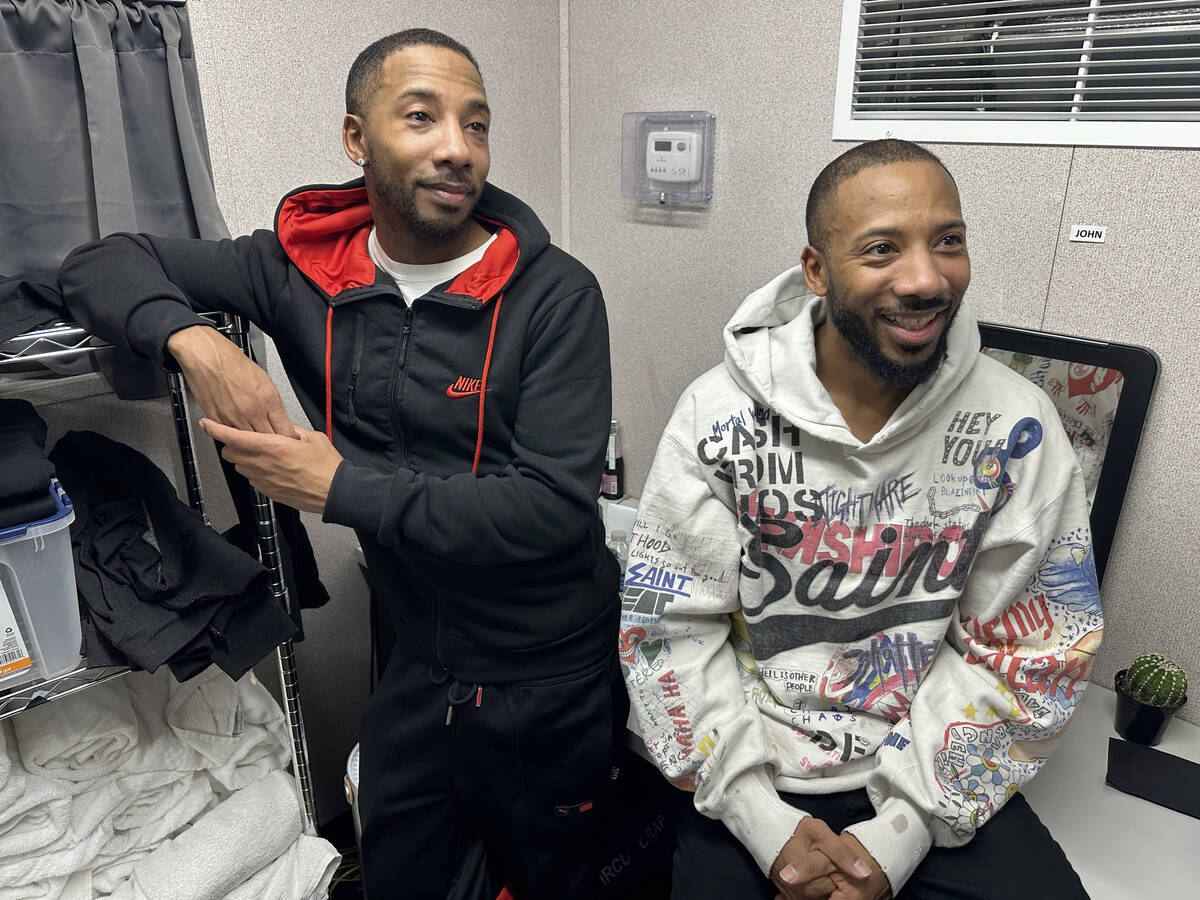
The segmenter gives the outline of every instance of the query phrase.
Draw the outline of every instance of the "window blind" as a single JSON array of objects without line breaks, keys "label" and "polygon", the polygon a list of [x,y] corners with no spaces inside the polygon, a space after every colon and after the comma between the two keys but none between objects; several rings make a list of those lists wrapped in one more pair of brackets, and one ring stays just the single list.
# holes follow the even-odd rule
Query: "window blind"
[{"label": "window blind", "polygon": [[1195,0],[1009,0],[1005,2],[965,2],[961,0],[860,0],[849,113],[853,120],[1029,120],[1047,122],[1200,122],[1200,3]]}]

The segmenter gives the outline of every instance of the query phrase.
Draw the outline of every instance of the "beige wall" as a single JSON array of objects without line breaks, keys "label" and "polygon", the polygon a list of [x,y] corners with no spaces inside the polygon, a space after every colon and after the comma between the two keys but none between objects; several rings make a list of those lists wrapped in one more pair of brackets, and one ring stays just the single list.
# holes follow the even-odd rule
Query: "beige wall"
[{"label": "beige wall", "polygon": [[[690,379],[721,360],[720,327],[744,295],[796,261],[804,242],[803,207],[809,184],[822,166],[849,145],[830,139],[841,3],[831,2],[576,2],[570,3],[570,250],[594,269],[606,293],[612,330],[616,415],[623,423],[630,492],[641,486],[672,404]],[[1178,658],[1200,684],[1200,614],[1190,553],[1198,542],[1195,481],[1184,473],[1200,423],[1200,320],[1195,311],[1200,275],[1191,250],[1200,182],[1195,151],[944,145],[934,147],[958,178],[968,227],[974,274],[970,293],[985,320],[1145,345],[1161,355],[1162,375],[1102,591],[1107,612],[1106,642],[1095,676],[1104,683],[1136,653],[1158,648]],[[623,111],[703,109],[716,113],[715,197],[709,210],[698,214],[642,212],[620,196],[620,122]],[[1108,241],[1101,246],[1066,242],[1066,228],[1077,222],[1109,225]],[[1192,703],[1181,716],[1200,722],[1200,704]]]}]

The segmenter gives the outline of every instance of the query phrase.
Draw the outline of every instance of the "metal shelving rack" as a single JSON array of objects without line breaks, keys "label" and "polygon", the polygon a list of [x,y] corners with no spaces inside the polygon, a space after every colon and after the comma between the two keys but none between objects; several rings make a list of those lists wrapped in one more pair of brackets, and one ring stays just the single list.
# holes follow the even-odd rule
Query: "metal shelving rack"
[{"label": "metal shelving rack", "polygon": [[[288,723],[293,774],[297,780],[304,831],[310,835],[317,835],[315,806],[293,646],[289,640],[278,647],[276,653],[282,705]],[[71,323],[58,323],[0,342],[0,375],[8,365],[63,359],[111,348],[79,326]],[[127,667],[83,667],[56,678],[20,687],[0,696],[0,719],[130,672]],[[188,503],[208,522],[198,470],[185,382],[179,373],[168,373],[168,392],[181,458]],[[272,596],[290,613],[291,601],[283,575],[273,503],[267,497],[255,491],[255,526],[261,561],[268,572]],[[214,325],[250,356],[248,325],[238,316],[212,315]],[[22,382],[0,382],[0,393],[8,393],[7,388]]]}]

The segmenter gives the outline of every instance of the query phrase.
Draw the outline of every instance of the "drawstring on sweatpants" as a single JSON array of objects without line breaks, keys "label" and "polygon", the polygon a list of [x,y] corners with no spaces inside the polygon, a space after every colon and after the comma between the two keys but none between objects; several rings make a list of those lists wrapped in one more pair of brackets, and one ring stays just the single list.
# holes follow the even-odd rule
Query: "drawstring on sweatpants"
[{"label": "drawstring on sweatpants", "polygon": [[448,726],[451,724],[455,707],[462,706],[474,699],[474,705],[477,709],[482,706],[483,686],[476,683],[466,685],[451,677],[446,668],[429,665],[428,672],[431,682],[435,685],[449,684],[447,691],[448,707],[444,725]]}]

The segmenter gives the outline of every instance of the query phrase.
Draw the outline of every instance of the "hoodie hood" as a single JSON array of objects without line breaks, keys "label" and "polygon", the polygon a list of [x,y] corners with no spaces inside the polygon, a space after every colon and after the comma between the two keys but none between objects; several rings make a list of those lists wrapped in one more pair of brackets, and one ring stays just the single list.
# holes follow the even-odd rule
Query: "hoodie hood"
[{"label": "hoodie hood", "polygon": [[819,438],[852,447],[881,447],[921,425],[961,383],[979,359],[980,341],[973,308],[964,300],[950,328],[945,358],[933,376],[910,392],[886,425],[864,446],[853,435],[815,372],[815,328],[825,317],[825,299],[810,293],[800,266],[785,271],[746,298],[724,327],[725,366],[737,384],[760,404],[770,408]]},{"label": "hoodie hood", "polygon": [[[363,178],[340,185],[313,185],[297,188],[282,199],[275,216],[276,232],[283,250],[296,267],[330,298],[331,305],[336,305],[336,298],[345,291],[374,284],[378,274],[366,247],[373,221]],[[522,201],[487,183],[473,214],[475,218],[496,228],[497,237],[480,261],[462,273],[441,293],[471,298],[484,305],[501,293],[529,262],[549,246],[549,234],[533,212]]]}]

